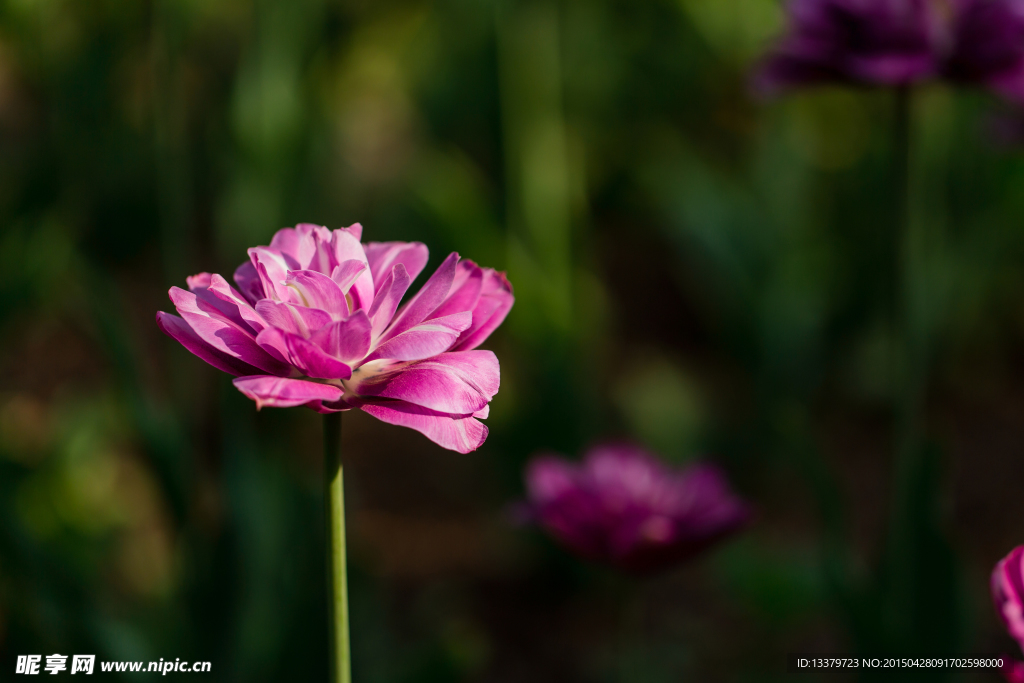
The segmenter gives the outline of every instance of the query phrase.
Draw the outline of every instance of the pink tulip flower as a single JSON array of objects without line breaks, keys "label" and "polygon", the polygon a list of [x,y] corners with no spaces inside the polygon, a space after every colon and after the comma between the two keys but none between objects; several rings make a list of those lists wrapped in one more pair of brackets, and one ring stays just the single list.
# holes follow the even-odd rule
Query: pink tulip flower
[{"label": "pink tulip flower", "polygon": [[[993,571],[991,579],[991,590],[996,609],[1003,621],[1010,635],[1024,648],[1024,546],[1017,546],[1007,556],[998,562]],[[1009,660],[1003,668],[1004,677],[1012,683],[1024,683],[1024,662]]]},{"label": "pink tulip flower", "polygon": [[400,307],[404,295],[428,261],[428,247],[418,242],[361,243],[361,225],[332,231],[309,223],[277,231],[269,245],[248,249],[250,259],[233,273],[237,289],[218,274],[203,273],[187,278],[188,291],[173,286],[168,293],[179,315],[157,312],[157,322],[163,331],[206,362],[235,376],[234,385],[260,407],[306,406],[322,413],[359,409],[385,422],[413,428],[445,448],[464,453],[477,449],[487,437],[487,428],[478,420],[488,415],[489,402],[499,389],[499,364],[494,352],[476,349],[505,318],[514,302],[512,288],[504,274],[450,254],[416,294]]},{"label": "pink tulip flower", "polygon": [[680,471],[673,470],[638,446],[623,443],[596,447],[589,452],[582,463],[575,464],[554,456],[535,457],[526,468],[529,515],[560,542],[577,554],[589,560],[606,563],[628,572],[645,572],[664,568],[689,557],[740,528],[749,520],[749,507],[731,492],[722,472],[712,464],[692,465]]}]

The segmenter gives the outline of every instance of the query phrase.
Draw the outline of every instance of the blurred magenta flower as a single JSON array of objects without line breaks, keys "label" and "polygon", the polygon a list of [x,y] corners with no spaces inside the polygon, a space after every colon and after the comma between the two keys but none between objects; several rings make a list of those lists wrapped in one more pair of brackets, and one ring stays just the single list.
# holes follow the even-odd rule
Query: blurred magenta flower
[{"label": "blurred magenta flower", "polygon": [[680,471],[673,470],[639,446],[621,443],[596,447],[589,451],[582,463],[576,464],[554,456],[538,456],[530,462],[526,469],[529,515],[558,540],[584,558],[609,564],[629,572],[642,572],[660,569],[686,558],[739,529],[750,517],[749,507],[731,492],[722,472],[712,464],[697,464]]},{"label": "blurred magenta flower", "polygon": [[[1008,555],[998,562],[993,571],[991,579],[991,589],[996,608],[1010,635],[1024,648],[1024,546],[1017,546]],[[1024,662],[1009,660],[1003,668],[1004,677],[1012,683],[1024,683]]]},{"label": "blurred magenta flower", "polygon": [[943,76],[956,83],[987,87],[1005,98],[1018,103],[1024,103],[1024,0],[954,0],[951,5],[952,17],[950,44],[942,69]]},{"label": "blurred magenta flower", "polygon": [[443,447],[465,453],[482,445],[488,430],[478,419],[487,417],[489,402],[499,389],[499,364],[494,352],[476,349],[504,319],[515,301],[506,275],[450,254],[416,294],[400,307],[401,300],[428,260],[427,246],[417,242],[360,243],[362,228],[359,224],[332,231],[309,223],[277,231],[269,246],[249,248],[250,259],[234,272],[235,289],[221,275],[204,273],[187,278],[189,292],[173,286],[168,293],[180,316],[159,312],[156,319],[162,330],[209,364],[235,376],[234,385],[259,406],[307,406],[322,413],[358,408],[386,422],[413,428]]},{"label": "blurred magenta flower", "polygon": [[766,57],[755,75],[754,88],[766,95],[796,87],[828,83],[844,83],[887,86],[908,85],[930,77],[937,71],[935,15],[928,0],[791,0],[788,5],[789,32]]}]

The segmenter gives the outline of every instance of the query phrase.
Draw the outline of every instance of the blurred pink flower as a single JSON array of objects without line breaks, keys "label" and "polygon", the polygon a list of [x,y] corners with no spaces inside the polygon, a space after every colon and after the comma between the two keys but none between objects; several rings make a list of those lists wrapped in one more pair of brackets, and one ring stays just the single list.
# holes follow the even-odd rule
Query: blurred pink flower
[{"label": "blurred pink flower", "polygon": [[[993,571],[991,579],[991,590],[996,609],[1003,621],[1010,635],[1024,648],[1024,546],[1017,546],[1008,555],[998,562]],[[1024,683],[1024,663],[1009,659],[1003,669],[1004,677],[1012,683]]]},{"label": "blurred pink flower", "polygon": [[625,571],[642,572],[661,569],[686,558],[739,529],[750,517],[749,507],[731,492],[723,473],[712,464],[692,465],[680,471],[673,470],[637,445],[622,443],[594,447],[579,465],[547,454],[534,458],[526,468],[529,515],[559,541],[584,558],[610,564]]},{"label": "blurred pink flower", "polygon": [[309,223],[277,231],[269,246],[249,248],[250,259],[234,272],[235,289],[221,275],[204,273],[187,278],[189,292],[173,286],[168,293],[180,316],[157,312],[160,329],[211,365],[236,376],[233,384],[260,407],[306,406],[323,413],[359,408],[385,422],[413,428],[445,448],[465,453],[480,447],[488,430],[478,419],[487,417],[489,402],[499,389],[499,364],[494,352],[476,349],[505,318],[515,299],[506,275],[450,254],[415,295],[398,307],[410,284],[428,262],[428,247],[418,242],[361,243],[361,225],[332,231]]},{"label": "blurred pink flower", "polygon": [[956,0],[949,6],[953,13],[949,51],[942,68],[943,75],[952,82],[987,87],[1008,100],[1024,104],[1024,0]]},{"label": "blurred pink flower", "polygon": [[754,89],[767,95],[794,88],[827,83],[844,83],[883,86],[908,86],[937,76],[957,84],[983,86],[1014,102],[1024,103],[1024,0],[805,0],[788,0],[787,9],[789,24],[787,33],[765,57],[754,75]]},{"label": "blurred pink flower", "polygon": [[887,86],[909,85],[929,77],[937,70],[935,16],[929,0],[790,0],[787,5],[789,32],[765,58],[755,76],[755,89],[768,94],[791,88],[827,83],[847,83]]}]

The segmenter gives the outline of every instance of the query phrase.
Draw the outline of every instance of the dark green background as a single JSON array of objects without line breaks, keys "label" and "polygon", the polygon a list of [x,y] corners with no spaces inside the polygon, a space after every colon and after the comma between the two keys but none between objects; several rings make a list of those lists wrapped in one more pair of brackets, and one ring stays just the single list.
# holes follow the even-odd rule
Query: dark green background
[{"label": "dark green background", "polygon": [[[902,522],[911,541],[884,549],[892,497],[891,324],[897,227],[892,92],[829,88],[764,103],[749,96],[749,70],[784,22],[776,0],[174,0],[3,0],[0,11],[0,669],[12,672],[16,654],[96,654],[100,660],[209,659],[215,681],[320,681],[326,678],[319,416],[303,409],[257,411],[228,380],[158,332],[153,313],[172,309],[165,290],[196,271],[230,272],[280,227],[306,221],[337,227],[360,221],[368,240],[419,239],[431,246],[431,269],[449,250],[510,273],[518,303],[488,345],[502,360],[502,388],[492,405],[488,443],[470,456],[442,451],[418,434],[350,413],[344,418],[356,683],[786,681],[786,652],[1017,652],[989,605],[988,576],[994,562],[1024,539],[1021,475],[1024,428],[1024,157],[987,134],[1006,108],[985,94],[929,85],[912,94],[911,223],[913,324],[927,381],[921,409],[925,447]],[[723,465],[759,512],[748,532],[685,566],[637,581],[580,563],[538,533],[509,524],[508,506],[522,496],[521,466],[538,449],[578,456],[594,440],[633,437],[677,463],[708,456]]]}]

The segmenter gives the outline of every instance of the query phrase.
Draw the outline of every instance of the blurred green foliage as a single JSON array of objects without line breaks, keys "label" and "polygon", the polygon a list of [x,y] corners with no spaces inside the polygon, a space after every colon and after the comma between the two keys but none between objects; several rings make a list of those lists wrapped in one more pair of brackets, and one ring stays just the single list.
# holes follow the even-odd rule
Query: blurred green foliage
[{"label": "blurred green foliage", "polygon": [[[346,417],[344,438],[351,510],[354,664],[357,681],[784,681],[785,652],[895,647],[961,652],[1010,650],[987,602],[987,571],[1024,533],[1016,478],[1024,426],[1024,230],[1024,161],[985,135],[997,105],[982,95],[929,87],[913,94],[910,293],[928,381],[922,405],[929,456],[922,459],[906,521],[913,543],[885,548],[892,467],[890,420],[895,209],[892,93],[828,88],[769,103],[752,101],[746,84],[751,64],[783,24],[776,0],[301,0],[5,1],[0,8],[0,651],[4,668],[23,653],[97,654],[101,660],[195,659],[212,661],[211,681],[323,680],[326,654],[317,416],[302,410],[257,412],[223,377],[159,334],[152,314],[170,308],[165,289],[198,271],[228,273],[278,228],[307,220],[335,227],[360,221],[369,240],[417,239],[431,246],[433,263],[450,250],[509,272],[518,301],[505,327],[489,341],[504,367],[487,445],[470,457],[440,452],[420,436],[355,416]],[[595,439],[636,437],[677,463],[705,455],[721,462],[759,509],[758,521],[735,546],[664,576],[635,581],[580,564],[534,533],[510,527],[502,511],[521,494],[520,467],[539,448],[576,454]],[[890,566],[911,572],[912,595],[893,592]]]}]

